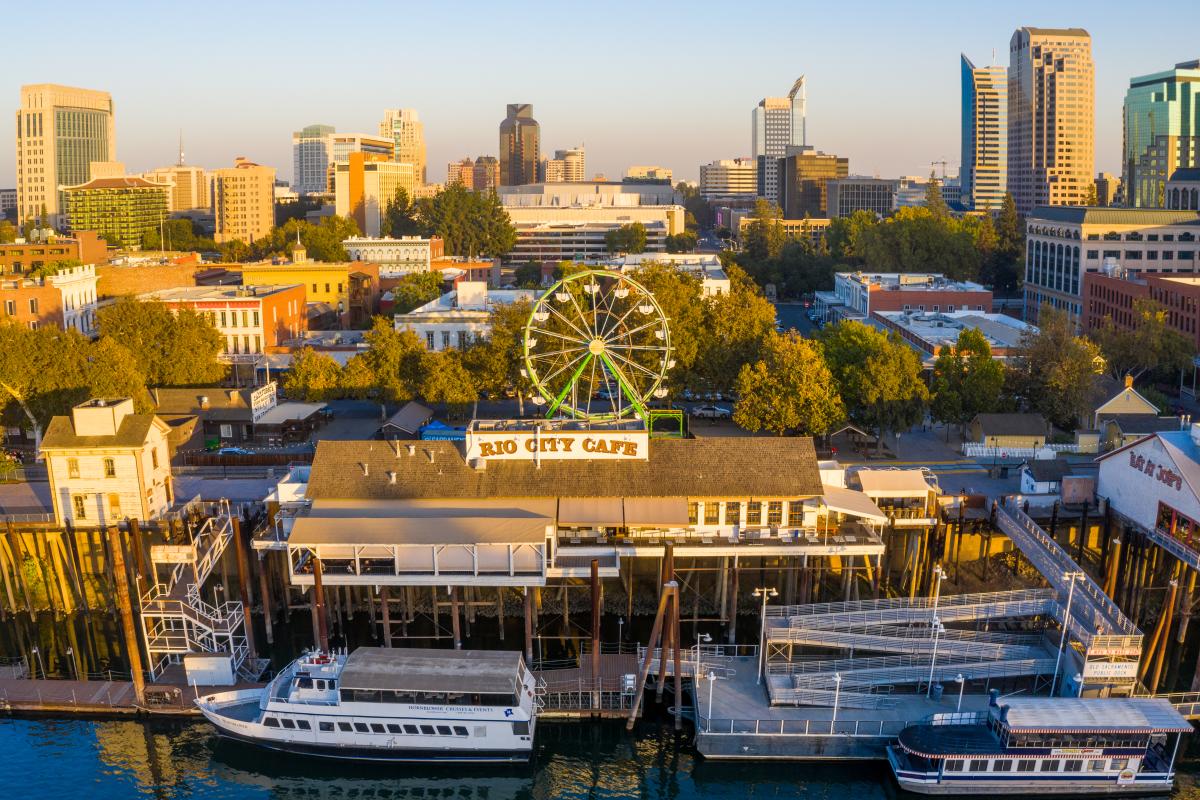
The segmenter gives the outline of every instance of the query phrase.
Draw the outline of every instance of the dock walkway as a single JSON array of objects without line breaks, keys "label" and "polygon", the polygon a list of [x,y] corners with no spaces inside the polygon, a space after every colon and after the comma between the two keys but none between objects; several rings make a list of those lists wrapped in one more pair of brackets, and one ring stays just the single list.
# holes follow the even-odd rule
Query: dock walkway
[{"label": "dock walkway", "polygon": [[34,679],[0,679],[0,711],[8,713],[138,716],[151,715],[178,716],[198,716],[199,712],[192,702],[197,695],[234,689],[259,688],[262,684],[244,683],[233,686],[191,686],[160,684],[147,687],[146,704],[137,705],[133,683],[125,681],[40,680]]}]

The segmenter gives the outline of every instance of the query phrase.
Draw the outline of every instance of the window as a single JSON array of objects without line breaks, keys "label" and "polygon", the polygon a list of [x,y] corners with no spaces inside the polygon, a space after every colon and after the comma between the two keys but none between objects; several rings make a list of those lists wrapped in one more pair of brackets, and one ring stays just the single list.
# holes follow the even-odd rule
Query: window
[{"label": "window", "polygon": [[961,772],[964,768],[964,762],[960,760],[947,760],[945,763],[945,772]]},{"label": "window", "polygon": [[348,722],[338,722],[338,729],[343,732],[352,732],[352,725]]},{"label": "window", "polygon": [[404,724],[404,733],[411,735],[415,735],[419,733],[417,726],[412,724]]},{"label": "window", "polygon": [[747,504],[746,513],[746,526],[756,526],[761,524],[761,503],[755,502],[751,502]]},{"label": "window", "polygon": [[1044,772],[1059,772],[1059,761],[1056,759],[1049,759],[1041,762],[1039,771]]},{"label": "window", "polygon": [[220,327],[223,328],[228,327],[227,322],[227,316],[225,311],[220,311]]},{"label": "window", "polygon": [[1089,762],[1089,771],[1094,772],[1101,772],[1105,770],[1105,766],[1106,762],[1103,760],[1093,760]]},{"label": "window", "polygon": [[115,493],[108,494],[109,517],[117,518],[121,516],[121,510],[120,495]]},{"label": "window", "polygon": [[312,677],[300,677],[297,682],[298,688],[303,689],[314,689],[314,683]]},{"label": "window", "polygon": [[1033,772],[1037,761],[1029,759],[1017,761],[1017,772]]},{"label": "window", "polygon": [[318,290],[318,286],[316,283],[312,283],[312,291],[315,295],[316,294]]},{"label": "window", "polygon": [[377,733],[384,733],[385,729],[383,724],[375,723],[371,723],[370,726],[372,732]]},{"label": "window", "polygon": [[159,465],[158,453],[157,448],[153,448],[151,451],[152,468],[157,469]]},{"label": "window", "polygon": [[466,728],[462,726],[453,726],[454,735],[464,737],[468,736],[468,732]]},{"label": "window", "polygon": [[286,718],[281,718],[281,723],[285,729],[294,730],[296,727],[295,723],[292,719]]},{"label": "window", "polygon": [[1083,764],[1082,760],[1066,760],[1064,764],[1064,772],[1081,772]]},{"label": "window", "polygon": [[15,316],[16,312],[16,306],[15,301],[11,300],[5,300],[5,311],[7,315],[11,316]]},{"label": "window", "polygon": [[232,425],[228,424],[220,424],[220,437],[223,439],[228,439],[232,438]]},{"label": "window", "polygon": [[324,721],[320,721],[318,724],[319,731],[326,732],[330,732],[334,731],[335,727],[333,722]]},{"label": "window", "polygon": [[298,719],[296,722],[297,727],[302,730],[311,730],[310,723],[306,720],[302,719]]},{"label": "window", "polygon": [[443,331],[441,337],[442,350],[448,350],[451,346],[451,333],[447,331]]},{"label": "window", "polygon": [[401,726],[397,724],[387,724],[387,732],[394,734],[401,734],[402,730]]},{"label": "window", "polygon": [[355,722],[354,727],[357,732],[367,733],[369,730],[367,723]]},{"label": "window", "polygon": [[1109,765],[1110,770],[1119,771],[1126,769],[1128,764],[1128,758],[1115,758],[1110,760]]},{"label": "window", "polygon": [[68,477],[74,479],[78,479],[80,475],[78,459],[74,458],[69,458],[67,463],[68,465]]},{"label": "window", "polygon": [[782,511],[783,505],[782,501],[768,501],[768,518],[767,523],[771,526],[779,526],[782,522]]},{"label": "window", "polygon": [[330,291],[330,286],[329,282],[324,284],[324,289],[325,293],[329,293]]},{"label": "window", "polygon": [[975,759],[970,761],[970,771],[975,772],[983,772],[987,770],[988,765],[988,761],[986,760]]},{"label": "window", "polygon": [[280,728],[279,722],[276,718],[268,716],[263,719],[264,726],[274,728]]},{"label": "window", "polygon": [[343,291],[343,285],[340,281],[337,285],[337,290],[340,295]]},{"label": "window", "polygon": [[426,332],[426,344],[428,350],[434,350],[435,345],[434,342],[434,332]]},{"label": "window", "polygon": [[431,725],[420,725],[420,730],[422,734],[427,735],[434,735],[434,727]]},{"label": "window", "polygon": [[253,323],[254,327],[259,327],[260,323],[260,316],[259,311],[253,311],[252,314]]},{"label": "window", "polygon": [[451,727],[443,725],[437,725],[437,731],[438,735],[447,736],[452,735]]},{"label": "window", "polygon": [[107,478],[116,478],[115,463],[113,458],[103,458],[103,464],[104,476]]},{"label": "window", "polygon": [[514,735],[526,736],[529,735],[529,723],[526,721],[517,721],[512,723]]},{"label": "window", "polygon": [[34,315],[38,314],[38,298],[29,298],[29,308],[30,314]]},{"label": "window", "polygon": [[725,506],[725,525],[738,525],[740,521],[740,510],[741,504],[737,501],[726,501]]},{"label": "window", "polygon": [[690,525],[696,525],[698,521],[698,502],[688,502],[688,517]]},{"label": "window", "polygon": [[74,513],[75,519],[87,519],[86,508],[86,501],[84,495],[73,495]]},{"label": "window", "polygon": [[1007,772],[1011,771],[1012,765],[1012,759],[998,759],[992,762],[991,771],[994,772]]},{"label": "window", "polygon": [[719,503],[715,501],[706,501],[704,504],[704,521],[706,525],[715,525],[719,524]]}]

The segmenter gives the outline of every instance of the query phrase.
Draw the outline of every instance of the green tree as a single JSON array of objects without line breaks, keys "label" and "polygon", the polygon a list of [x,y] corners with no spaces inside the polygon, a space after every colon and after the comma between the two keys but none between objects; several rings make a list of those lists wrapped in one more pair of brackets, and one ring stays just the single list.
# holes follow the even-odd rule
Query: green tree
[{"label": "green tree", "polygon": [[1010,193],[1006,193],[995,224],[996,244],[991,258],[984,262],[984,280],[999,292],[1011,293],[1016,291],[1024,262],[1025,238],[1024,222],[1017,212],[1014,199]]},{"label": "green tree", "polygon": [[373,397],[376,393],[378,386],[365,354],[360,353],[352,357],[340,371],[338,396],[362,400]]},{"label": "green tree", "polygon": [[[368,347],[366,351],[352,359],[351,363],[360,358],[370,377],[370,383],[381,401],[387,403],[401,403],[412,399],[418,391],[425,348],[414,333],[408,330],[396,330],[391,320],[383,317],[375,317],[371,328],[363,337]],[[360,380],[361,370],[356,366],[355,371],[343,379],[347,386]]]},{"label": "green tree", "polygon": [[762,296],[758,288],[746,273],[737,266],[729,267],[730,290],[704,298],[700,337],[694,371],[701,385],[709,389],[724,391],[731,390],[743,366],[760,359],[764,342],[774,334],[776,315],[774,306]]},{"label": "green tree", "polygon": [[440,297],[442,293],[442,278],[440,273],[431,271],[410,273],[401,278],[392,291],[393,295],[395,312],[399,314],[407,313]]},{"label": "green tree", "polygon": [[950,424],[964,425],[980,413],[989,413],[997,410],[1005,379],[1004,365],[992,358],[991,349],[986,337],[976,328],[968,328],[960,331],[955,347],[943,346],[933,367],[931,412],[935,419],[947,423],[947,441]]},{"label": "green tree", "polygon": [[216,359],[222,349],[223,339],[207,317],[187,308],[172,310],[162,303],[140,301],[127,296],[97,311],[97,319],[100,335],[111,339],[130,350],[137,360],[139,371],[150,386],[181,386],[210,385],[218,382],[224,377],[226,368]]},{"label": "green tree", "polygon": [[1099,205],[1098,195],[1095,183],[1094,182],[1089,185],[1087,194],[1084,201],[1084,206],[1091,207],[1095,207]]},{"label": "green tree", "polygon": [[426,234],[436,234],[443,239],[446,253],[450,255],[472,257],[501,257],[511,251],[516,241],[516,232],[507,213],[496,194],[492,192],[475,193],[466,189],[460,184],[452,184],[431,198],[422,198],[418,203],[418,214]]},{"label": "green tree", "polygon": [[621,226],[606,233],[605,238],[606,246],[609,253],[622,252],[620,253],[639,254],[644,252],[647,244],[647,235],[645,227],[641,222],[632,222]]},{"label": "green tree", "polygon": [[525,376],[523,349],[524,330],[532,310],[532,303],[526,299],[511,303],[494,305],[489,315],[489,333],[487,338],[475,342],[464,354],[463,363],[473,376],[473,385],[494,398],[510,391],[514,393],[518,402],[518,414],[524,416],[524,399],[531,389],[531,384]]},{"label": "green tree", "polygon": [[665,245],[667,253],[687,253],[695,251],[698,241],[696,234],[690,231],[684,231],[683,233],[670,235],[666,237]]},{"label": "green tree", "polygon": [[1075,335],[1074,326],[1066,312],[1044,305],[1039,312],[1039,328],[1026,332],[1023,336],[1010,369],[1011,392],[1058,427],[1072,431],[1087,413],[1096,374],[1101,368],[1100,349],[1091,341]]},{"label": "green tree", "polygon": [[978,279],[982,258],[971,230],[957,220],[938,218],[930,209],[922,207],[907,207],[899,209],[890,219],[860,232],[855,243],[856,255],[875,270],[890,272],[928,272],[932,263],[938,265],[938,270],[953,279]]},{"label": "green tree", "polygon": [[944,199],[941,189],[941,183],[931,170],[925,194],[925,208],[930,212],[934,219],[944,222],[951,220],[950,210]]},{"label": "green tree", "polygon": [[422,227],[416,213],[416,208],[405,189],[401,187],[397,191],[396,196],[388,203],[381,221],[381,234],[386,237],[396,237],[418,235],[422,233]]},{"label": "green tree", "polygon": [[880,453],[885,433],[905,430],[920,420],[929,397],[928,390],[921,378],[921,364],[915,352],[897,336],[885,334],[856,321],[844,321],[823,329],[821,339],[824,345],[826,358],[850,417],[860,423],[878,430]]},{"label": "green tree", "polygon": [[11,222],[6,219],[0,219],[0,244],[9,244],[14,242],[18,236],[18,230]]},{"label": "green tree", "polygon": [[25,276],[29,278],[40,279],[52,276],[58,274],[61,270],[82,266],[83,262],[78,259],[70,258],[47,262],[42,263],[26,272]]},{"label": "green tree", "polygon": [[1103,319],[1101,326],[1090,335],[1102,352],[1111,375],[1118,378],[1128,374],[1136,378],[1147,372],[1155,372],[1164,376],[1175,373],[1191,364],[1195,351],[1192,340],[1175,329],[1169,322],[1168,309],[1151,298],[1140,298],[1134,301],[1132,312],[1133,328],[1117,327],[1111,318]]},{"label": "green tree", "polygon": [[631,276],[652,294],[667,317],[676,367],[668,376],[668,391],[677,391],[696,378],[691,372],[696,363],[705,322],[701,280],[695,275],[660,262],[643,262]]},{"label": "green tree", "polygon": [[743,233],[743,245],[748,258],[761,261],[778,257],[786,241],[786,237],[782,224],[782,211],[777,206],[760,197],[755,203],[750,219]]},{"label": "green tree", "polygon": [[837,217],[832,220],[826,234],[826,240],[830,255],[834,260],[858,262],[857,240],[862,231],[872,228],[878,224],[876,216],[871,212],[864,210],[857,210],[847,217]]},{"label": "green tree", "polygon": [[458,351],[452,350],[425,353],[423,361],[423,375],[420,385],[420,395],[427,403],[444,405],[452,414],[462,415],[470,405],[478,401],[478,392],[472,376],[465,367]]},{"label": "green tree", "polygon": [[691,217],[686,224],[690,230],[694,224],[697,229],[707,230],[713,227],[715,214],[711,204],[701,195],[698,186],[682,182],[675,185],[675,190],[679,195],[685,210],[685,217]]},{"label": "green tree", "polygon": [[227,263],[242,263],[250,260],[252,253],[250,246],[238,239],[234,239],[221,244],[220,249],[222,260]]},{"label": "green tree", "polygon": [[539,263],[530,261],[517,265],[514,270],[514,283],[519,288],[540,288],[542,284],[542,269]]},{"label": "green tree", "polygon": [[760,360],[741,366],[736,383],[739,398],[734,408],[733,421],[750,431],[766,430],[777,435],[792,433],[825,435],[846,415],[829,369],[822,355],[820,344],[793,333],[783,336],[771,333],[764,342]]},{"label": "green tree", "polygon": [[283,388],[286,396],[308,402],[325,402],[338,396],[340,392],[341,382],[341,369],[337,362],[327,354],[305,347],[293,353],[290,367],[283,377]]}]

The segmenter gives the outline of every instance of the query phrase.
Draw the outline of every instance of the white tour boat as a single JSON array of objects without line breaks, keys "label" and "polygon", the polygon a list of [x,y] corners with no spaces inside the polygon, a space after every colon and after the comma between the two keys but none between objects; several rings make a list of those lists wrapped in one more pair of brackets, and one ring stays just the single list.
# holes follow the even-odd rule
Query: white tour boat
[{"label": "white tour boat", "polygon": [[224,692],[200,697],[195,701],[203,714],[226,737],[284,752],[352,760],[393,761],[528,762],[532,753],[538,700],[535,681],[520,652],[463,650],[360,648],[349,654],[308,653],[290,664],[264,688]]},{"label": "white tour boat", "polygon": [[1193,728],[1165,698],[1006,698],[1000,705],[994,694],[986,714],[941,714],[928,723],[906,727],[888,750],[889,761],[900,787],[913,793],[946,795],[1063,795],[1084,796],[1166,794],[1173,788],[1175,754],[1181,738]]}]

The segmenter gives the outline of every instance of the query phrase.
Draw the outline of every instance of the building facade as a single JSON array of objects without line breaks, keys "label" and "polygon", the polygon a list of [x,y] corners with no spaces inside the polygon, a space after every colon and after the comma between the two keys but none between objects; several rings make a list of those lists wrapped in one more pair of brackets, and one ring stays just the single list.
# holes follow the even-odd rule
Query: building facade
[{"label": "building facade", "polygon": [[896,209],[896,196],[899,184],[899,180],[859,177],[845,177],[847,178],[829,179],[825,182],[827,211],[830,217],[842,217],[849,216],[857,211],[866,211],[881,217],[889,216]]},{"label": "building facade", "polygon": [[1126,205],[1137,208],[1166,208],[1165,185],[1177,169],[1200,167],[1200,59],[1176,64],[1174,69],[1132,78],[1124,100],[1124,156],[1122,166]]},{"label": "building facade", "polygon": [[1103,207],[1109,207],[1117,204],[1118,198],[1122,196],[1122,182],[1120,178],[1107,172],[1100,172],[1096,177],[1094,183],[1096,191],[1097,205]]},{"label": "building facade", "polygon": [[778,204],[788,219],[800,219],[806,216],[821,218],[828,217],[827,180],[845,178],[849,175],[849,159],[801,147],[792,147],[780,161]]},{"label": "building facade", "polygon": [[106,527],[128,519],[147,521],[159,518],[169,509],[174,499],[167,438],[169,431],[168,425],[152,414],[135,414],[133,401],[128,398],[90,400],[73,408],[70,416],[53,417],[40,446],[46,462],[55,519],[58,525],[79,528]]},{"label": "building facade", "polygon": [[139,177],[132,176],[117,178],[96,178],[84,184],[64,188],[66,226],[73,231],[93,231],[114,247],[139,248],[145,233],[158,230],[168,214],[169,185],[151,182]]},{"label": "building facade", "polygon": [[332,315],[341,328],[351,328],[368,325],[372,316],[378,311],[380,291],[379,265],[365,262],[346,262],[340,263],[301,261],[281,264],[258,263],[243,265],[242,280],[244,286],[281,286],[299,284],[304,287],[310,318]]},{"label": "building facade", "polygon": [[227,359],[231,356],[260,354],[302,335],[307,329],[306,286],[302,284],[282,285],[208,286],[182,287],[141,294],[139,300],[160,302],[173,309],[188,308],[205,317],[217,329],[223,340],[221,356]]},{"label": "building facade", "polygon": [[0,277],[0,320],[8,320],[33,329],[50,326],[65,330],[75,330],[89,337],[96,334],[97,276],[93,263],[55,270],[52,274],[42,275]]},{"label": "building facade", "polygon": [[1083,29],[1058,29],[1023,27],[1015,31],[1010,41],[1010,64],[1008,74],[1008,152],[1007,185],[1019,213],[1028,214],[1037,206],[1084,205],[1093,184],[1094,168],[1094,76],[1090,35]]},{"label": "building facade", "polygon": [[412,331],[430,351],[465,349],[477,340],[487,338],[490,333],[491,310],[496,306],[522,301],[531,303],[537,299],[540,291],[521,289],[490,290],[485,282],[459,281],[454,290],[408,313],[395,315],[396,330]]},{"label": "building facade", "polygon": [[1103,272],[1107,266],[1120,268],[1131,274],[1147,273],[1191,275],[1197,273],[1197,236],[1200,232],[1200,212],[1192,210],[1168,210],[1071,207],[1041,207],[1026,219],[1026,265],[1024,291],[1026,320],[1036,323],[1041,306],[1046,305],[1066,311],[1078,324],[1082,319],[1084,307],[1082,289],[1085,274]]},{"label": "building facade", "polygon": [[1132,274],[1120,269],[1083,273],[1083,308],[1082,329],[1086,334],[1103,327],[1107,320],[1120,329],[1132,329],[1137,323],[1134,306],[1138,299],[1150,299],[1162,306],[1166,314],[1166,323],[1173,329],[1190,340],[1195,348],[1200,349],[1200,276],[1190,275]]},{"label": "building facade", "polygon": [[423,126],[416,109],[386,109],[379,130],[381,137],[391,139],[393,143],[392,160],[402,163],[412,164],[418,185],[427,184],[427,168],[426,147]]},{"label": "building facade", "polygon": [[335,183],[335,213],[355,220],[361,232],[368,237],[378,237],[382,234],[383,222],[388,206],[393,203],[401,190],[405,191],[410,198],[414,196],[418,183],[414,164],[386,160],[379,156],[358,152],[350,154],[348,162],[336,164]]},{"label": "building facade", "polygon": [[398,238],[384,237],[377,238],[353,237],[342,243],[352,261],[370,262],[379,265],[379,275],[384,278],[393,278],[417,272],[431,271],[433,262],[444,257],[444,241],[439,237],[402,236]]},{"label": "building facade", "polygon": [[473,190],[477,192],[488,191],[495,191],[500,185],[500,164],[498,158],[491,156],[481,156],[476,158],[473,167]]},{"label": "building facade", "polygon": [[168,213],[180,213],[192,211],[206,211],[211,208],[210,179],[205,170],[200,167],[179,164],[172,166],[159,168],[143,173],[141,177],[150,182],[168,186]]},{"label": "building facade", "polygon": [[834,294],[847,311],[847,315],[868,318],[875,312],[954,312],[961,311],[992,312],[992,291],[975,282],[950,280],[939,274],[840,272],[835,274]]},{"label": "building facade", "polygon": [[15,218],[17,213],[17,191],[14,187],[13,189],[0,189],[0,219],[9,218]]},{"label": "building facade", "polygon": [[873,310],[870,319],[886,330],[894,332],[919,353],[923,363],[930,367],[942,349],[948,347],[953,351],[962,330],[974,330],[983,335],[989,345],[993,359],[1005,360],[1018,354],[1023,337],[1038,331],[1034,326],[1007,315],[972,309],[957,309],[925,312]]},{"label": "building facade", "polygon": [[1007,148],[1008,122],[1007,73],[1003,66],[976,67],[964,54],[961,58],[962,100],[961,107],[961,148],[960,175],[963,205],[967,210],[986,211],[1000,211],[1007,188]]},{"label": "building facade", "polygon": [[633,165],[626,170],[625,178],[637,182],[662,182],[668,184],[673,184],[673,172],[670,168],[654,165]]},{"label": "building facade", "polygon": [[215,240],[219,243],[239,240],[249,244],[268,234],[274,226],[274,197],[275,169],[260,165],[238,156],[233,167],[219,169],[212,171],[213,185],[213,204],[215,219]]},{"label": "building facade", "polygon": [[533,117],[531,104],[507,104],[507,117],[499,125],[499,158],[500,186],[512,186],[537,183],[540,160],[540,127]]},{"label": "building facade", "polygon": [[333,157],[331,136],[336,132],[334,126],[318,124],[308,126],[292,134],[293,164],[293,179],[290,187],[298,194],[322,194],[328,192],[328,170]]},{"label": "building facade", "polygon": [[70,237],[56,236],[46,241],[30,241],[22,243],[0,244],[0,275],[22,275],[58,261],[77,260],[85,264],[100,264],[107,261],[107,245],[95,232],[82,231]]},{"label": "building facade", "polygon": [[45,215],[48,225],[58,226],[66,202],[60,187],[84,184],[92,178],[90,163],[115,161],[116,153],[113,103],[110,93],[51,84],[21,86],[21,102],[16,119],[17,219],[21,222]]},{"label": "building facade", "polygon": [[467,157],[459,161],[453,161],[448,163],[446,185],[448,186],[456,184],[460,185],[467,189],[474,190],[474,163],[471,158]]},{"label": "building facade", "polygon": [[806,101],[805,78],[802,76],[796,80],[787,98],[768,97],[761,100],[752,112],[752,154],[756,168],[756,190],[759,195],[775,201],[780,191],[779,159],[785,156],[789,147],[806,145]]},{"label": "building facade", "polygon": [[547,159],[542,162],[541,180],[546,183],[561,182],[582,182],[586,180],[586,161],[585,150],[583,145],[566,150],[556,150],[553,159]]},{"label": "building facade", "polygon": [[710,202],[725,203],[749,202],[758,196],[758,172],[756,162],[750,159],[728,159],[714,161],[699,167],[699,189],[701,196]]}]

